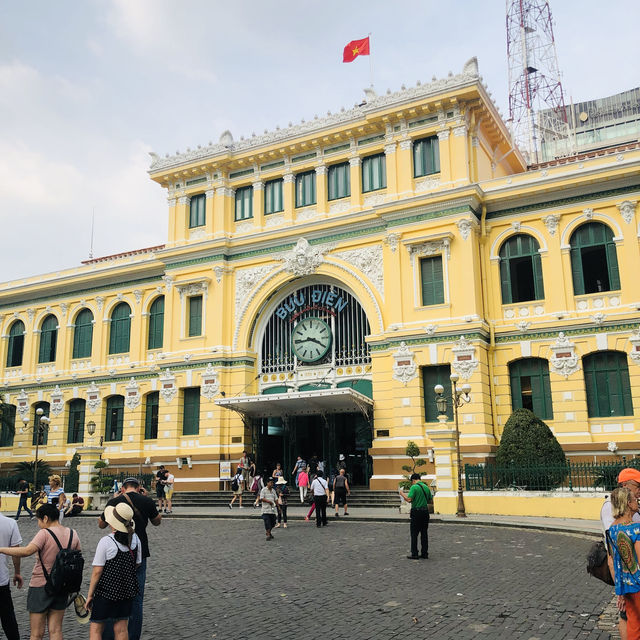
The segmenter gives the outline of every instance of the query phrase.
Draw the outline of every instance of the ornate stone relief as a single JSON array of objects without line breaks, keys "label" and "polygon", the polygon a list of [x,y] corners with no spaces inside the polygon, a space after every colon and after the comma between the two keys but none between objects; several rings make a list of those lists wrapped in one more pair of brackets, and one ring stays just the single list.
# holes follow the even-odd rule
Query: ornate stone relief
[{"label": "ornate stone relief", "polygon": [[217,283],[220,283],[223,275],[224,273],[224,268],[221,266],[215,266],[213,269],[216,279]]},{"label": "ornate stone relief", "polygon": [[284,223],[285,219],[283,214],[271,214],[265,218],[265,226],[267,228],[281,225]]},{"label": "ornate stone relief", "polygon": [[440,180],[436,178],[425,177],[427,178],[416,179],[414,185],[414,192],[419,193],[429,191],[438,188],[440,185]]},{"label": "ornate stone relief", "polygon": [[382,204],[386,202],[386,194],[382,193],[377,193],[375,194],[368,195],[364,197],[363,202],[364,206],[368,206],[371,207]]},{"label": "ornate stone relief", "polygon": [[235,230],[236,233],[244,233],[252,231],[254,228],[254,224],[253,220],[248,220],[250,221],[245,221],[236,223]]},{"label": "ornate stone relief", "polygon": [[327,246],[324,250],[312,247],[305,238],[300,238],[292,250],[282,255],[279,260],[283,262],[283,269],[295,276],[305,276],[314,273],[321,264],[325,261],[324,254],[331,249]]},{"label": "ornate stone relief", "polygon": [[[318,212],[315,207],[306,208],[301,210],[300,212],[296,214],[296,220],[301,221],[312,220],[318,217]],[[282,216],[282,221],[284,221],[284,216]]]},{"label": "ornate stone relief", "polygon": [[549,214],[551,215],[543,216],[542,220],[551,236],[554,236],[557,231],[560,219],[560,215],[556,214]]},{"label": "ornate stone relief", "polygon": [[459,230],[461,236],[464,241],[468,240],[471,234],[472,230],[478,227],[477,222],[469,218],[463,218],[465,219],[458,220],[456,224]]},{"label": "ornate stone relief", "polygon": [[173,276],[165,275],[161,277],[164,282],[167,291],[171,291],[171,290],[174,280]]},{"label": "ornate stone relief", "polygon": [[399,244],[400,237],[401,237],[399,233],[388,233],[384,240],[384,241],[389,247],[392,253],[395,253]]},{"label": "ornate stone relief", "polygon": [[330,204],[329,211],[331,214],[335,214],[344,213],[350,210],[351,204],[348,199],[343,199],[343,200]]},{"label": "ornate stone relief", "polygon": [[594,215],[594,211],[593,208],[586,208],[582,211],[584,215],[587,220],[592,220]]},{"label": "ornate stone relief", "polygon": [[602,325],[606,317],[604,313],[600,312],[598,312],[591,316],[591,317],[595,324],[598,325]]},{"label": "ornate stone relief", "polygon": [[29,405],[28,400],[28,396],[23,388],[19,393],[16,400],[17,408],[17,412],[23,422],[28,415]]},{"label": "ornate stone relief", "polygon": [[66,314],[68,310],[68,304],[64,302],[60,304],[60,308],[63,315],[67,315]]},{"label": "ornate stone relief", "polygon": [[408,382],[415,378],[418,374],[418,368],[415,362],[415,355],[403,340],[398,350],[393,355],[394,359],[393,370],[393,378],[401,382],[406,386]]},{"label": "ornate stone relief", "polygon": [[206,370],[202,373],[201,388],[201,395],[208,400],[212,400],[219,392],[220,384],[218,378],[218,372],[214,369],[212,364],[208,363]]},{"label": "ornate stone relief", "polygon": [[206,297],[208,291],[209,281],[207,280],[197,282],[180,284],[176,284],[176,287],[179,293],[181,301],[185,296],[191,296],[202,295]]},{"label": "ornate stone relief", "polygon": [[90,413],[94,413],[100,405],[101,401],[100,393],[99,389],[96,384],[92,382],[87,389],[87,399],[86,403]]},{"label": "ornate stone relief", "polygon": [[139,386],[134,377],[131,377],[129,383],[125,388],[125,404],[128,409],[133,410],[139,406],[141,402],[141,396],[139,390]]},{"label": "ornate stone relief", "polygon": [[456,345],[452,350],[454,354],[454,358],[452,366],[455,372],[459,374],[460,378],[464,380],[469,380],[479,365],[479,362],[475,356],[475,352],[476,348],[468,342],[464,336],[461,336]]},{"label": "ornate stone relief", "polygon": [[521,222],[517,221],[515,221],[511,223],[512,228],[517,232],[520,232],[521,228]]},{"label": "ornate stone relief", "polygon": [[575,344],[568,339],[563,332],[560,332],[556,341],[551,347],[552,355],[550,359],[550,366],[551,370],[560,375],[564,375],[565,378],[579,370],[579,359],[575,352]]},{"label": "ornate stone relief", "polygon": [[168,368],[159,374],[160,388],[159,394],[168,405],[173,401],[177,394],[177,389],[174,375],[169,368]]},{"label": "ornate stone relief", "polygon": [[190,230],[189,233],[189,239],[192,240],[197,240],[206,238],[207,234],[205,229],[202,227],[198,227],[198,228]]},{"label": "ornate stone relief", "polygon": [[28,308],[27,311],[27,315],[30,322],[33,321],[34,316],[35,314],[35,310],[32,308]]},{"label": "ornate stone relief", "polygon": [[440,254],[441,253],[445,255],[448,260],[450,256],[450,238],[444,238],[440,240],[429,241],[422,243],[409,245],[408,249],[411,259],[413,265],[414,257],[422,257]]},{"label": "ornate stone relief", "polygon": [[637,203],[637,201],[626,200],[616,205],[619,210],[622,217],[626,224],[630,224],[635,214]]},{"label": "ornate stone relief", "polygon": [[235,319],[239,320],[241,310],[245,304],[248,304],[251,299],[250,292],[262,281],[265,276],[276,267],[272,264],[259,266],[245,269],[238,269],[235,273]]},{"label": "ornate stone relief", "polygon": [[629,355],[631,359],[636,365],[640,365],[640,328],[630,336],[629,340],[631,344],[631,351]]},{"label": "ornate stone relief", "polygon": [[383,250],[381,245],[374,245],[367,247],[358,249],[339,252],[332,255],[350,264],[367,277],[384,298]]},{"label": "ornate stone relief", "polygon": [[59,385],[56,385],[54,391],[50,395],[51,402],[50,403],[50,412],[53,416],[57,416],[61,414],[64,408],[63,395],[62,391],[60,389]]},{"label": "ornate stone relief", "polygon": [[516,322],[516,326],[520,331],[524,332],[527,332],[531,326],[531,322],[530,322],[523,320],[517,323]]},{"label": "ornate stone relief", "polygon": [[432,336],[435,332],[437,329],[437,325],[433,324],[432,324],[425,327],[424,326],[424,330],[427,336]]},{"label": "ornate stone relief", "polygon": [[101,296],[97,296],[95,299],[96,301],[98,311],[102,311],[102,310],[104,306],[105,298]]},{"label": "ornate stone relief", "polygon": [[139,304],[142,300],[143,294],[142,290],[138,289],[137,289],[133,291],[136,303]]}]

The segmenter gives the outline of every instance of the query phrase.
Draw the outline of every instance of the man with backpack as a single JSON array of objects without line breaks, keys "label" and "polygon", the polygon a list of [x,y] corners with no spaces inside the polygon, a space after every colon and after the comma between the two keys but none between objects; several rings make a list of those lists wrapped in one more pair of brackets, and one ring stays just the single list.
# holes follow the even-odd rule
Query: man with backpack
[{"label": "man with backpack", "polygon": [[33,512],[29,509],[28,504],[28,498],[30,493],[28,481],[27,483],[24,479],[19,479],[17,489],[16,487],[16,492],[19,496],[19,503],[17,512],[15,517],[15,521],[19,519],[21,511],[24,508],[32,519],[34,516]]},{"label": "man with backpack", "polygon": [[[125,479],[122,485],[122,493],[108,501],[107,506],[115,507],[119,503],[125,502],[132,508],[134,513],[135,531],[140,539],[142,551],[142,564],[137,567],[136,571],[139,587],[139,591],[134,600],[131,615],[128,624],[128,630],[129,640],[140,640],[143,618],[143,606],[144,588],[146,580],[147,559],[150,555],[146,529],[149,522],[156,527],[161,524],[162,516],[158,511],[155,502],[151,498],[140,493],[140,481],[136,478],[130,477]],[[106,624],[102,636],[103,640],[113,640],[113,625]],[[108,526],[104,512],[98,517],[98,525],[102,530]]]},{"label": "man with backpack", "polygon": [[[422,481],[419,473],[413,473],[410,477],[412,485],[407,495],[402,491],[398,491],[406,501],[411,503],[410,520],[411,554],[406,557],[413,560],[421,558],[428,559],[428,532],[429,518],[428,503],[431,498],[431,492],[428,486]],[[418,535],[420,535],[421,541],[421,556],[418,555]]]}]

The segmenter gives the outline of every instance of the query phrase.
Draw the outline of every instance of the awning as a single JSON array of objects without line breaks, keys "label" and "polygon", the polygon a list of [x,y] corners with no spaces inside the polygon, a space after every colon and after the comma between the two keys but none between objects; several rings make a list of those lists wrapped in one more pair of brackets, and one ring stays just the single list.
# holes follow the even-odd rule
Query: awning
[{"label": "awning", "polygon": [[215,401],[217,405],[236,411],[250,418],[259,418],[346,413],[359,413],[370,414],[373,407],[373,400],[351,388],[333,388],[275,394],[269,394],[219,399]]}]

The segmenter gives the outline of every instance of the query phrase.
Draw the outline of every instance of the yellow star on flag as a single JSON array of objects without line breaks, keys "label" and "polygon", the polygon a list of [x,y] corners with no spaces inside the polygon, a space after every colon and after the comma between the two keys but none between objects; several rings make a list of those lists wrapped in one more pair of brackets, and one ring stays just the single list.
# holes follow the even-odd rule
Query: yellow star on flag
[{"label": "yellow star on flag", "polygon": [[352,52],[354,56],[358,54],[359,52],[359,50],[357,46],[352,50]]}]

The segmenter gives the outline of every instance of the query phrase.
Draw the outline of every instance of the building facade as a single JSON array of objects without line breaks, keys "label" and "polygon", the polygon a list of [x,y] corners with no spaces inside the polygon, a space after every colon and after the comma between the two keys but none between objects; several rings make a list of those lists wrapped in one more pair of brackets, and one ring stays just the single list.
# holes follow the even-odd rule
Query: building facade
[{"label": "building facade", "polygon": [[52,421],[39,449],[50,464],[60,468],[87,439],[87,423],[94,422],[112,469],[150,471],[159,463],[174,469],[178,489],[216,489],[245,449],[257,457],[259,467],[316,455],[332,463],[343,452],[355,482],[378,490],[397,487],[408,439],[415,441],[429,460],[428,472],[442,490],[453,489],[452,477],[436,477],[440,429],[433,388],[438,383],[450,390],[450,372],[471,385],[471,401],[460,412],[461,447],[465,462],[490,461],[512,408],[529,407],[550,425],[568,455],[587,459],[637,453],[640,430],[640,319],[639,249],[640,149],[636,143],[527,168],[479,76],[475,58],[458,75],[385,95],[368,94],[361,106],[235,142],[229,131],[217,143],[163,159],[153,154],[150,177],[168,192],[169,228],[166,245],[89,261],[74,269],[8,283],[0,287],[0,379],[15,419],[15,432],[2,432],[1,465],[34,458],[35,435],[20,427],[42,407]]}]

